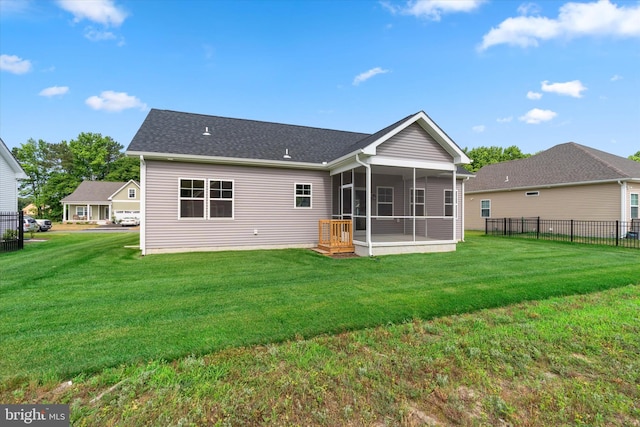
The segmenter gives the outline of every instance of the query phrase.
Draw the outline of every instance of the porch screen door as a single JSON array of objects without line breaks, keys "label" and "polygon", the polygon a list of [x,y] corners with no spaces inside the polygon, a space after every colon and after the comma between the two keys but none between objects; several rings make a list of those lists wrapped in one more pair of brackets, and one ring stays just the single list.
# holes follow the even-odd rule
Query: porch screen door
[{"label": "porch screen door", "polygon": [[353,194],[352,196],[353,184],[343,185],[341,189],[342,194],[341,201],[341,211],[342,219],[347,220],[352,219],[353,211]]}]

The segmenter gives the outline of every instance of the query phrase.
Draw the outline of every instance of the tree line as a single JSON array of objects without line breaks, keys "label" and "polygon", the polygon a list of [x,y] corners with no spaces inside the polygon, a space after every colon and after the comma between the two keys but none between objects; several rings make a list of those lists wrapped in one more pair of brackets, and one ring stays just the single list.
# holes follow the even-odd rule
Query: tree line
[{"label": "tree line", "polygon": [[21,181],[19,189],[21,198],[19,204],[21,208],[30,203],[36,205],[38,218],[45,216],[59,221],[62,217],[61,199],[72,193],[83,180],[123,182],[133,179],[139,181],[140,177],[139,159],[126,157],[123,151],[124,147],[108,136],[103,136],[98,133],[80,133],[76,139],[54,143],[32,139],[12,149],[12,153],[25,171],[27,178]]},{"label": "tree line", "polygon": [[[108,136],[103,136],[98,133],[80,133],[77,138],[68,142],[52,143],[41,140],[30,139],[19,147],[13,148],[12,152],[21,165],[27,175],[27,179],[23,180],[20,186],[20,209],[32,202],[37,208],[37,217],[45,215],[59,221],[62,217],[62,207],[60,200],[73,192],[83,180],[123,182],[133,179],[139,181],[140,177],[140,167],[138,158],[126,157],[123,152],[124,147]],[[530,157],[531,154],[524,153],[517,146],[513,145],[505,148],[494,146],[489,147],[483,146],[463,150],[474,162],[464,167],[471,172],[476,172],[485,165]],[[640,150],[627,158],[640,162]]]}]

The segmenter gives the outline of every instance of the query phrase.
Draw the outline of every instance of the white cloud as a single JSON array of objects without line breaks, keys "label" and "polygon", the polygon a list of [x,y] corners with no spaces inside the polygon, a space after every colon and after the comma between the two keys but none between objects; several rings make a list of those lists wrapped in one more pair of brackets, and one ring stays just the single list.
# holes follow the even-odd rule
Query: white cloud
[{"label": "white cloud", "polygon": [[120,26],[126,18],[127,14],[124,9],[116,5],[113,0],[88,0],[84,1],[74,0],[58,0],[57,3],[63,9],[73,14],[75,22],[79,22],[85,19],[108,26]]},{"label": "white cloud", "polygon": [[541,8],[537,4],[533,3],[524,3],[519,6],[517,10],[520,15],[536,15],[540,13],[541,12]]},{"label": "white cloud", "polygon": [[131,96],[124,92],[104,91],[98,96],[92,96],[86,99],[85,103],[92,108],[96,110],[102,110],[112,112],[118,112],[126,109],[137,108],[143,110],[147,109],[147,105],[134,96]]},{"label": "white cloud", "polygon": [[2,54],[0,57],[0,70],[10,72],[14,74],[23,74],[31,71],[32,66],[30,61],[26,60],[14,55],[10,55]]},{"label": "white cloud", "polygon": [[617,74],[615,74],[615,75],[611,77],[610,81],[614,82],[620,80],[624,79],[623,78],[623,77]]},{"label": "white cloud", "polygon": [[480,133],[484,132],[486,130],[486,126],[484,125],[477,125],[472,127],[473,132]]},{"label": "white cloud", "polygon": [[390,71],[379,67],[377,67],[360,74],[355,77],[352,84],[356,86],[365,81],[375,76],[375,75],[387,73]]},{"label": "white cloud", "polygon": [[522,47],[538,46],[539,41],[563,37],[570,38],[588,36],[640,37],[640,4],[636,3],[628,6],[620,6],[613,4],[608,0],[601,0],[590,3],[579,3],[569,2],[560,7],[558,17],[554,19],[537,16],[521,16],[513,18],[508,18],[484,35],[479,50],[485,50],[494,45],[503,44]]},{"label": "white cloud", "polygon": [[510,117],[498,118],[495,120],[499,123],[508,123],[512,121],[513,117],[512,116],[508,116]]},{"label": "white cloud", "polygon": [[112,40],[117,38],[115,34],[109,31],[104,30],[100,30],[90,26],[85,28],[84,37],[91,41],[97,41]]},{"label": "white cloud", "polygon": [[486,2],[486,0],[458,0],[454,1],[450,0],[417,0],[413,1],[408,1],[404,7],[398,7],[392,6],[387,3],[382,4],[394,13],[399,13],[409,15],[434,21],[440,21],[442,15],[449,13],[470,12],[478,8],[481,4]]},{"label": "white cloud", "polygon": [[59,95],[63,95],[67,93],[69,91],[69,87],[65,86],[51,86],[53,87],[46,88],[42,90],[39,94],[40,96],[51,97]]},{"label": "white cloud", "polygon": [[528,91],[527,96],[527,98],[533,100],[537,100],[541,99],[543,95],[540,93],[535,92],[531,91]]},{"label": "white cloud", "polygon": [[562,83],[553,83],[549,84],[548,81],[543,81],[541,84],[541,90],[545,92],[549,92],[573,97],[578,98],[582,98],[582,92],[588,89],[578,80],[571,81]]},{"label": "white cloud", "polygon": [[523,121],[529,124],[538,124],[542,122],[549,121],[556,117],[558,114],[550,110],[544,110],[535,108],[529,111],[524,115],[518,118],[521,121]]}]

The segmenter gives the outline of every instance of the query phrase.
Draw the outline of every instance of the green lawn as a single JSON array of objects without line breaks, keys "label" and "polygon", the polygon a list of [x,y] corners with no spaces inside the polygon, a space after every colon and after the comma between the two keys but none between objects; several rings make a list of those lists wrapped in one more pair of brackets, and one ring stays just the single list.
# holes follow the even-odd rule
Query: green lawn
[{"label": "green lawn", "polygon": [[274,342],[365,328],[377,325],[423,319],[557,296],[590,292],[640,283],[638,250],[471,236],[452,253],[349,259],[330,259],[305,250],[290,250],[157,255],[141,258],[138,251],[124,246],[137,244],[137,234],[53,233],[44,236],[50,241],[28,243],[23,251],[0,255],[0,382],[7,384],[30,379],[58,380],[96,372],[108,367],[192,355],[196,356],[231,347]]}]

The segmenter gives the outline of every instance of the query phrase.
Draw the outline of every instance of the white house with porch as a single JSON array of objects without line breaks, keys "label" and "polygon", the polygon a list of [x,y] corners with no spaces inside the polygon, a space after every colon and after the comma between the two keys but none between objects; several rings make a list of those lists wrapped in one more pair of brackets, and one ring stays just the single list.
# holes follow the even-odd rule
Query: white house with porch
[{"label": "white house with porch", "polygon": [[135,180],[123,182],[83,181],[73,193],[61,200],[63,207],[63,223],[84,222],[105,224],[112,222],[118,222],[126,217],[134,217],[140,220],[140,186]]}]

